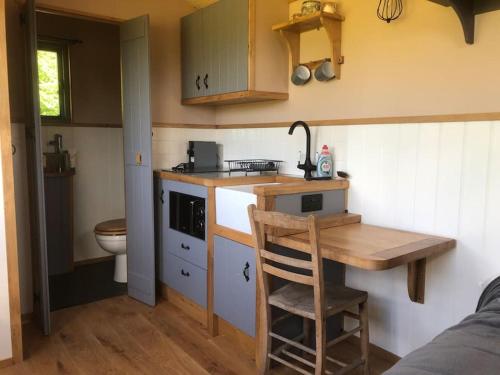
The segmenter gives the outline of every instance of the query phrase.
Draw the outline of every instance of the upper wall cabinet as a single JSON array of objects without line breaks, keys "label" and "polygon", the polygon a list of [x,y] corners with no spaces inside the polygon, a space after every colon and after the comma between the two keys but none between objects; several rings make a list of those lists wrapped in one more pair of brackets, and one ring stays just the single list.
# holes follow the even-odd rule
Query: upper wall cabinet
[{"label": "upper wall cabinet", "polygon": [[271,24],[288,17],[288,2],[281,0],[221,0],[216,3],[182,18],[181,23],[182,47],[182,104],[196,104],[215,105],[288,99],[288,71],[282,67],[287,66],[288,56],[277,35],[271,31]]}]

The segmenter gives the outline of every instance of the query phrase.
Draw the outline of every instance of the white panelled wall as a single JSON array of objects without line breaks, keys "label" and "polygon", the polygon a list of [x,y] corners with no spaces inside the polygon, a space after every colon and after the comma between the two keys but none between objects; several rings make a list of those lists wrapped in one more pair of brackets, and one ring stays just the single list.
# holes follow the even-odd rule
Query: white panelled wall
[{"label": "white panelled wall", "polygon": [[44,152],[53,152],[53,148],[48,146],[48,142],[53,139],[54,134],[61,134],[63,138],[63,149],[76,152],[76,174],[74,178],[74,261],[81,261],[111,255],[99,247],[95,239],[94,232],[95,225],[103,221],[125,217],[123,139],[123,129],[109,128],[93,128],[43,127]]},{"label": "white panelled wall", "polygon": [[[484,282],[493,275],[500,273],[500,122],[479,122],[475,123],[412,124],[320,127],[312,128],[313,141],[318,151],[323,144],[333,147],[337,168],[351,174],[351,186],[349,194],[349,210],[363,215],[364,222],[373,224],[457,238],[457,249],[428,261],[426,285],[426,303],[422,305],[413,303],[408,299],[405,266],[388,271],[376,272],[347,268],[347,285],[369,291],[371,335],[372,342],[396,354],[402,356],[431,340],[436,335],[474,311]],[[269,129],[219,130],[154,129],[154,168],[168,168],[186,160],[187,140],[215,140],[222,145],[224,159],[256,157],[277,158],[286,161],[282,173],[301,173],[295,168],[299,150],[305,151],[305,132],[298,127],[293,136],[288,136],[286,128]]]}]

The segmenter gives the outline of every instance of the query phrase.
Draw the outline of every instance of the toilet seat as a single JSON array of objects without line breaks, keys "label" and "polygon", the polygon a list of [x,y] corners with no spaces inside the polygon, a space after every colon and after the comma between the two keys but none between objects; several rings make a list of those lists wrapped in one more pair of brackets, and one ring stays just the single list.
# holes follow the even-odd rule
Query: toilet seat
[{"label": "toilet seat", "polygon": [[121,218],[123,219],[118,219],[102,222],[96,225],[94,230],[95,234],[106,236],[114,236],[125,235],[127,234],[126,223],[126,218]]}]

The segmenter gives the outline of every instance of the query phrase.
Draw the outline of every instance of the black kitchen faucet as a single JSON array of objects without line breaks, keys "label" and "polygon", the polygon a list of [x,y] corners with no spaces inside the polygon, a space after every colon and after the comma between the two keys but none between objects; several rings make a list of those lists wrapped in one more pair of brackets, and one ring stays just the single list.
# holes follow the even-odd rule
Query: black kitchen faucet
[{"label": "black kitchen faucet", "polygon": [[312,175],[312,171],[316,170],[316,165],[312,164],[310,155],[311,137],[309,126],[303,121],[295,121],[291,126],[288,133],[290,135],[292,135],[296,127],[300,125],[305,129],[306,133],[306,158],[304,164],[300,164],[300,159],[297,168],[305,171],[304,176],[305,180],[311,180],[313,179]]}]

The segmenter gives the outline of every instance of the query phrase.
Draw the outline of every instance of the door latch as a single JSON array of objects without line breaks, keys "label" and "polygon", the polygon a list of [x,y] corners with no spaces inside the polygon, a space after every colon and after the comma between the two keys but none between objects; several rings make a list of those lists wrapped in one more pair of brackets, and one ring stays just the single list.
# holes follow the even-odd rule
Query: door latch
[{"label": "door latch", "polygon": [[135,159],[136,165],[142,165],[142,154],[138,152],[137,152],[135,156]]}]

